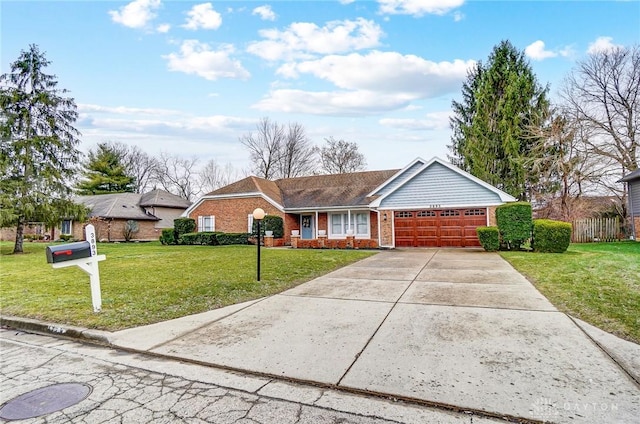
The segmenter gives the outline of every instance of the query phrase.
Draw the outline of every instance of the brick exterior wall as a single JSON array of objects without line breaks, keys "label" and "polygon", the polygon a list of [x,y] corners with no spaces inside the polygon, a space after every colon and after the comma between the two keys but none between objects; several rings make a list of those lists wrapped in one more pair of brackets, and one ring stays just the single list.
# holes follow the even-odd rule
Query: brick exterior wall
[{"label": "brick exterior wall", "polygon": [[[199,216],[215,216],[215,230],[230,233],[243,233],[247,232],[248,216],[253,213],[254,209],[261,207],[268,215],[276,215],[284,218],[284,214],[277,209],[270,203],[260,197],[252,197],[250,198],[220,199],[208,199],[204,201],[189,214],[189,217],[195,220],[197,225]],[[287,220],[285,220],[285,234],[290,233],[287,229]]]},{"label": "brick exterior wall", "polygon": [[489,226],[497,226],[496,214],[496,210],[497,206],[491,206],[487,208],[489,209],[488,210]]},{"label": "brick exterior wall", "polygon": [[[385,210],[380,212],[380,242],[381,246],[386,247],[391,247],[393,244],[393,227],[394,211],[389,210]],[[385,213],[387,217],[385,222],[384,218]]]},{"label": "brick exterior wall", "polygon": [[[72,227],[73,238],[76,240],[84,240],[84,227],[90,223],[94,225],[96,233],[97,240],[101,242],[125,242],[124,230],[127,220],[113,220],[92,220],[86,223],[73,222]],[[155,227],[156,221],[136,221],[138,224],[138,232],[132,234],[131,241],[158,241],[162,230]]]},{"label": "brick exterior wall", "polygon": [[639,242],[640,242],[640,216],[636,216],[637,217],[634,217],[635,236],[635,240]]}]

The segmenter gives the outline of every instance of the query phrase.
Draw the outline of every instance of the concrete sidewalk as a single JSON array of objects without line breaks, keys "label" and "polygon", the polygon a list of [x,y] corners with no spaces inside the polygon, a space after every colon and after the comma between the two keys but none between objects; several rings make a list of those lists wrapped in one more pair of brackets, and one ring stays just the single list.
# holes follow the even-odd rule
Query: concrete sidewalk
[{"label": "concrete sidewalk", "polygon": [[[640,389],[638,383],[640,346],[607,335],[560,312],[499,255],[475,250],[422,249],[384,252],[271,297],[193,316],[110,334],[109,341],[114,346],[243,371],[360,392],[391,396],[460,411],[470,410],[491,417],[574,423],[634,423],[640,415]],[[614,359],[599,346],[615,346]]]}]

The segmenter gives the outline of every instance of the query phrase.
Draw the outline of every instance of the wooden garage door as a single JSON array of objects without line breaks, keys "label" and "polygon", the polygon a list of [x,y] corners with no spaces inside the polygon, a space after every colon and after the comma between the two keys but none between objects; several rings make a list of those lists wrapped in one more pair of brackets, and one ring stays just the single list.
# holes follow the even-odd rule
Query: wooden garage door
[{"label": "wooden garage door", "polygon": [[395,213],[395,243],[397,247],[463,247],[480,246],[475,229],[479,226],[486,226],[486,209],[482,208],[456,209],[409,211],[400,211]]}]

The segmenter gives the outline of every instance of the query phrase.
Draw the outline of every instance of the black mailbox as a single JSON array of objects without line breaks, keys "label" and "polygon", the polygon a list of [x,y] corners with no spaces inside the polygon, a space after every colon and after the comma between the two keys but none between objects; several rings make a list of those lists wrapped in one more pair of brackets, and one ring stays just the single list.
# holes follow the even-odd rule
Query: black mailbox
[{"label": "black mailbox", "polygon": [[91,247],[89,242],[84,241],[82,242],[78,242],[63,244],[64,245],[47,246],[46,251],[47,263],[56,263],[91,257]]}]

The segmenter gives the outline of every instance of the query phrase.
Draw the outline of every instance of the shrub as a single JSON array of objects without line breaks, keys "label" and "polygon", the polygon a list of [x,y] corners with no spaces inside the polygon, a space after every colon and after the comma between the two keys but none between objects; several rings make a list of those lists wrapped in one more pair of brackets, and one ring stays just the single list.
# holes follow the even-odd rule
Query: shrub
[{"label": "shrub", "polygon": [[496,219],[501,238],[507,250],[512,250],[521,248],[525,241],[531,238],[532,220],[532,211],[531,204],[527,202],[513,202],[496,207]]},{"label": "shrub", "polygon": [[[217,240],[219,245],[243,245],[250,244],[248,240],[251,234],[247,233],[217,233]],[[275,230],[274,235],[275,237]]]},{"label": "shrub", "polygon": [[196,229],[196,223],[194,219],[190,218],[178,218],[174,220],[174,229],[176,234],[176,238],[179,240],[181,235],[189,233],[193,233]]},{"label": "shrub", "polygon": [[69,241],[73,239],[73,235],[69,234],[64,234],[60,235],[60,240],[63,241]]},{"label": "shrub", "polygon": [[124,226],[123,231],[123,236],[126,242],[129,242],[133,237],[133,235],[139,231],[139,226],[137,221],[133,220],[127,220]]},{"label": "shrub", "polygon": [[498,227],[493,226],[489,227],[477,227],[476,230],[479,240],[483,248],[487,251],[498,251],[500,247],[500,236]]},{"label": "shrub", "polygon": [[[261,222],[261,235],[264,236],[266,230],[273,231],[274,238],[282,238],[284,235],[284,228],[283,221],[282,217],[275,215],[266,215]],[[255,236],[257,233],[257,221],[254,220],[251,234]]]},{"label": "shrub", "polygon": [[186,233],[179,236],[178,240],[180,245],[206,245],[213,246],[218,245],[217,237],[217,233],[213,232],[199,232],[195,233]]},{"label": "shrub", "polygon": [[537,219],[533,221],[533,247],[535,252],[561,253],[565,252],[570,244],[572,227],[570,223],[545,219]]},{"label": "shrub", "polygon": [[162,230],[162,233],[160,237],[160,242],[164,245],[173,245],[177,244],[177,238],[175,232],[173,228],[166,228]]}]

